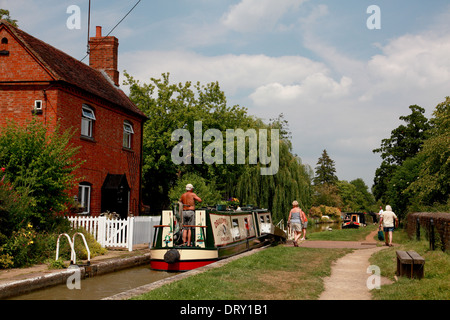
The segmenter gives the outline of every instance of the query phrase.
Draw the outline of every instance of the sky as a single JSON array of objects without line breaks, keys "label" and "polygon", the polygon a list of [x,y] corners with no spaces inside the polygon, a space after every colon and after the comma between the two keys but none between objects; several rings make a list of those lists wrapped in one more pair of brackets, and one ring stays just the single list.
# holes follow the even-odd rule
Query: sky
[{"label": "sky", "polygon": [[[122,76],[124,70],[140,81],[148,83],[151,78],[160,78],[162,73],[170,73],[171,83],[191,81],[203,84],[218,81],[227,98],[229,106],[236,105],[247,108],[249,113],[267,122],[282,113],[288,122],[292,137],[293,152],[314,169],[324,149],[334,161],[338,179],[350,181],[361,177],[371,189],[375,172],[381,163],[380,155],[371,152],[402,123],[399,117],[410,113],[409,106],[416,104],[426,109],[426,116],[431,117],[436,105],[450,95],[450,3],[446,0],[419,1],[415,0],[217,0],[139,0],[91,0],[91,36],[95,36],[95,26],[102,26],[104,36],[138,3],[134,10],[110,33],[119,39],[119,70]],[[0,8],[8,9],[12,18],[17,20],[21,29],[80,60],[86,55],[88,0],[0,0]],[[67,23],[74,13],[66,10],[74,4],[80,8],[80,28],[69,29]],[[375,4],[380,11],[367,10]],[[128,93],[128,88],[122,84],[122,89]]]}]

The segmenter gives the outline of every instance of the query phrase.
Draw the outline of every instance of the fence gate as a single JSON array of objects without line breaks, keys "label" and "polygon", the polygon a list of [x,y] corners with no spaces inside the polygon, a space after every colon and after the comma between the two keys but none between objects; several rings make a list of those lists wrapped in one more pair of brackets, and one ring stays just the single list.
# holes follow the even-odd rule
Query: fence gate
[{"label": "fence gate", "polygon": [[132,220],[134,218],[128,218],[126,219],[113,219],[115,220],[105,219],[104,222],[100,226],[104,225],[104,229],[99,233],[99,238],[98,242],[105,247],[124,247],[129,249],[129,251],[132,251],[132,240],[131,242],[133,231],[133,226],[134,224]]},{"label": "fence gate", "polygon": [[160,223],[160,216],[149,216],[129,217],[126,219],[108,219],[105,217],[88,217],[78,216],[76,217],[69,217],[68,219],[71,223],[72,228],[76,229],[82,227],[93,236],[98,243],[103,247],[121,247],[126,248],[131,252],[133,249],[133,245],[142,244],[149,244],[150,247],[153,236],[154,230],[153,226]]}]

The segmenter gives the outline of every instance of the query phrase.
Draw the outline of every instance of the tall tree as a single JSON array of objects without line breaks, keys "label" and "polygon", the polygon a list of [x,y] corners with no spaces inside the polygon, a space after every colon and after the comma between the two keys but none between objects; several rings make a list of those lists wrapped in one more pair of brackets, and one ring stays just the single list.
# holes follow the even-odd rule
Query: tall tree
[{"label": "tall tree", "polygon": [[315,170],[314,185],[329,184],[333,185],[337,183],[338,179],[335,173],[336,173],[335,164],[333,160],[329,156],[326,150],[324,150],[321,156],[318,160]]},{"label": "tall tree", "polygon": [[217,82],[201,86],[198,82],[194,87],[191,82],[175,84],[170,83],[169,74],[163,74],[161,79],[152,78],[149,84],[142,84],[125,72],[126,84],[130,86],[130,98],[149,118],[144,127],[143,158],[144,158],[143,171],[144,199],[151,207],[152,212],[157,213],[170,205],[169,192],[179,178],[185,173],[193,171],[208,181],[214,181],[218,189],[225,190],[226,186],[237,179],[237,172],[240,166],[229,166],[213,164],[205,165],[202,158],[200,164],[196,164],[193,158],[195,148],[203,149],[209,142],[203,142],[204,145],[197,146],[192,138],[192,153],[185,155],[191,159],[191,165],[177,164],[172,161],[172,151],[178,143],[171,138],[173,132],[178,129],[187,129],[192,137],[194,137],[194,124],[197,120],[202,122],[202,135],[208,129],[217,129],[224,133],[226,129],[241,128],[247,128],[255,126],[256,121],[248,115],[246,109],[236,105],[229,108],[224,93]]},{"label": "tall tree", "polygon": [[[125,72],[126,79],[125,84],[130,85],[130,98],[149,118],[144,127],[143,155],[144,159],[143,171],[144,199],[151,207],[151,211],[156,214],[162,209],[170,206],[170,198],[175,199],[173,192],[169,198],[169,190],[179,190],[179,181],[186,175],[202,179],[212,186],[226,199],[236,197],[243,203],[271,209],[276,220],[281,220],[288,211],[291,202],[296,199],[307,208],[310,204],[310,183],[311,179],[308,168],[302,165],[300,158],[292,154],[287,121],[281,115],[268,124],[247,114],[247,110],[239,106],[228,107],[225,94],[221,91],[218,82],[203,86],[198,83],[194,86],[189,82],[182,84],[170,84],[169,74],[163,74],[161,79],[152,78],[150,84],[142,84]],[[249,163],[250,154],[254,157],[261,145],[250,150],[249,136],[245,140],[245,154],[240,148],[236,148],[239,139],[233,139],[234,150],[238,149],[234,156],[234,161],[228,161],[228,143],[225,136],[228,129],[241,129],[246,132],[253,129],[259,142],[261,130],[267,133],[267,150],[272,151],[272,143],[277,143],[279,147],[278,172],[273,175],[261,175],[262,162],[260,152],[258,164]],[[203,145],[198,146],[194,138],[192,140],[192,153],[182,154],[191,160],[190,165],[174,163],[171,158],[174,147],[179,145],[179,141],[172,141],[171,136],[176,129],[187,130],[191,137],[195,136],[195,121],[202,121],[201,136],[209,129],[216,129],[224,135],[222,141],[203,141]],[[204,154],[213,142],[219,148],[223,142],[223,163],[206,163]],[[196,163],[193,153],[197,147],[204,151],[201,163]],[[274,129],[279,130],[279,141],[272,141],[271,134]],[[245,159],[244,163],[238,163],[237,158],[243,155]]]},{"label": "tall tree", "polygon": [[418,168],[418,175],[407,188],[406,192],[413,193],[413,201],[421,204],[430,206],[437,203],[450,205],[450,97],[446,97],[445,101],[437,105],[432,118],[430,121],[431,125],[429,132],[429,138],[424,141],[422,149],[416,157],[422,159]]},{"label": "tall tree", "polygon": [[408,108],[411,110],[411,114],[398,118],[406,123],[391,131],[391,137],[382,140],[381,147],[373,150],[374,153],[380,153],[383,160],[380,167],[376,171],[372,191],[376,199],[385,202],[389,201],[387,194],[389,183],[399,166],[401,166],[406,159],[414,157],[422,148],[423,143],[427,136],[430,125],[428,120],[424,115],[426,110],[416,105],[412,105]]}]

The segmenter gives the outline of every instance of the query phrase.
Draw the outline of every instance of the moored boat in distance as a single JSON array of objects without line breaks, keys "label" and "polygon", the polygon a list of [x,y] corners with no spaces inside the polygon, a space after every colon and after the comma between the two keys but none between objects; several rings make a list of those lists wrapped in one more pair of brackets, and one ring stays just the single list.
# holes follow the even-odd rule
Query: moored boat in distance
[{"label": "moored boat in distance", "polygon": [[360,213],[356,212],[358,213],[346,213],[344,217],[342,225],[342,229],[351,228],[358,228],[361,226],[366,226],[365,217],[364,213]]},{"label": "moored boat in distance", "polygon": [[182,246],[180,219],[176,211],[166,210],[162,212],[160,225],[155,226],[155,233],[151,251],[150,267],[155,270],[176,271],[188,271],[243,252],[268,244],[286,240],[286,233],[272,223],[272,214],[266,209],[245,208],[241,211],[230,210],[222,211],[207,209],[195,210],[195,225],[185,226],[192,229],[192,246]]}]

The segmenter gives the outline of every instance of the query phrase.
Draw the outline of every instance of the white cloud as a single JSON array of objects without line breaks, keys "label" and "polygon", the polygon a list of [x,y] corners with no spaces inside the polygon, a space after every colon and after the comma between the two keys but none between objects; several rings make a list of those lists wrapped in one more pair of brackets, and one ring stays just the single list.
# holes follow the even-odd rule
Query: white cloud
[{"label": "white cloud", "polygon": [[305,2],[305,0],[279,0],[275,1],[271,0],[243,0],[236,5],[231,6],[230,10],[222,16],[222,23],[230,29],[235,31],[242,32],[269,31],[273,30],[281,18],[289,11],[298,9],[301,4]]},{"label": "white cloud", "polygon": [[278,104],[281,102],[288,102],[293,103],[301,101],[302,103],[306,102],[310,104],[331,99],[342,98],[348,94],[353,81],[347,77],[342,77],[339,83],[322,73],[315,73],[308,76],[299,85],[283,85],[279,83],[271,83],[259,87],[249,96],[257,106],[263,106],[269,104]]},{"label": "white cloud", "polygon": [[[234,94],[241,90],[251,90],[271,83],[278,82],[285,84],[298,83],[315,74],[326,74],[328,69],[322,64],[303,57],[296,56],[271,57],[264,55],[234,55],[230,54],[210,57],[188,51],[140,51],[136,52],[127,52],[121,55],[122,67],[136,78],[147,82],[150,77],[159,77],[162,72],[170,72],[175,82],[194,81],[199,81],[203,83],[218,81],[227,95]],[[311,78],[310,82],[314,82]]]},{"label": "white cloud", "polygon": [[375,85],[370,91],[372,95],[395,91],[403,93],[426,95],[427,97],[448,91],[448,84],[450,80],[450,36],[446,34],[444,35],[438,35],[434,33],[426,32],[426,33],[415,35],[407,35],[394,39],[381,49],[383,53],[375,56],[368,62],[368,73],[374,81]]}]

